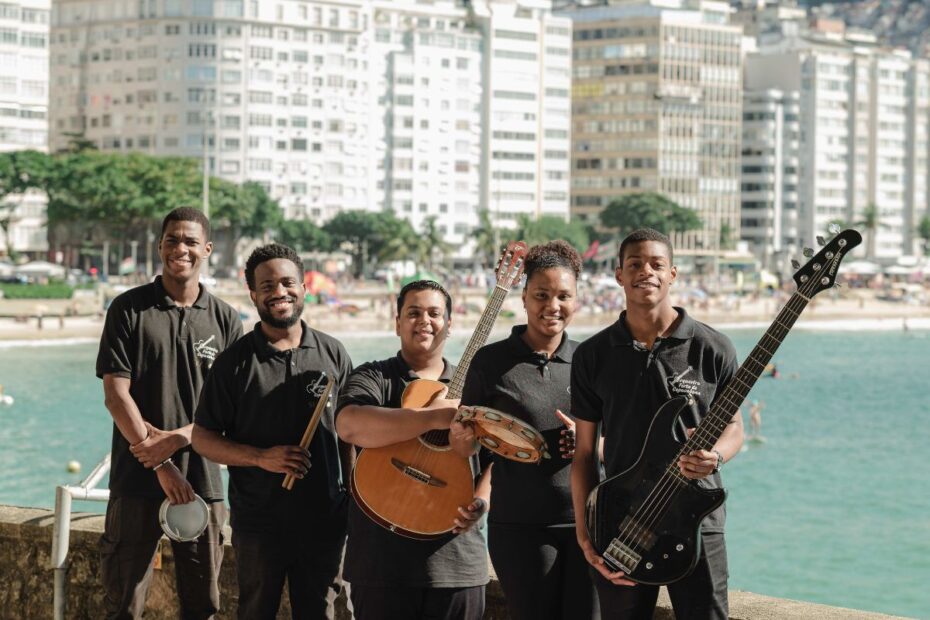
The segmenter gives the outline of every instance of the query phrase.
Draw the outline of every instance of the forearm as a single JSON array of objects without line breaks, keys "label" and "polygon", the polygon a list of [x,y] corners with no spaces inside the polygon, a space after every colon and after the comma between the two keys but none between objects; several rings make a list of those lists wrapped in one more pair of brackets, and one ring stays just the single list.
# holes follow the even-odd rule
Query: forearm
[{"label": "forearm", "polygon": [[743,444],[744,438],[744,432],[741,415],[738,412],[727,426],[716,443],[714,449],[720,452],[725,462],[728,462],[738,454]]},{"label": "forearm", "polygon": [[448,416],[438,415],[437,411],[410,409],[406,408],[396,409],[383,407],[348,405],[340,411],[336,421],[337,434],[345,442],[364,448],[377,448],[406,441],[428,431],[448,428],[449,422]]},{"label": "forearm", "polygon": [[127,391],[117,389],[106,376],[104,380],[105,400],[105,405],[119,431],[130,445],[138,444],[147,438],[148,432],[145,422],[136,404]]},{"label": "forearm", "polygon": [[216,463],[237,466],[258,466],[259,460],[262,450],[258,448],[235,442],[214,431],[209,430],[194,424],[191,434],[191,440],[193,448],[197,453]]}]

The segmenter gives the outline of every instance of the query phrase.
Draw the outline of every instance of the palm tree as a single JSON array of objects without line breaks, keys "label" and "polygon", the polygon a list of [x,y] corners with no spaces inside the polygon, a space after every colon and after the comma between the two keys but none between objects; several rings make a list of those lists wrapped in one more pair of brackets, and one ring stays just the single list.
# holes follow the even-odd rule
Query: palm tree
[{"label": "palm tree", "polygon": [[438,253],[440,263],[444,260],[452,250],[452,246],[444,240],[444,233],[441,227],[437,223],[437,217],[433,216],[428,218],[424,221],[423,226],[416,248],[416,262],[425,264],[428,271],[432,272],[434,263]]},{"label": "palm tree", "polygon": [[923,240],[924,250],[924,256],[930,256],[930,215],[924,215],[921,219],[917,227],[918,236]]},{"label": "palm tree", "polygon": [[500,252],[500,234],[493,224],[489,210],[485,209],[478,212],[479,222],[478,226],[471,232],[476,244],[476,254],[479,258],[483,266],[486,266],[494,264]]},{"label": "palm tree", "polygon": [[879,218],[879,211],[877,206],[873,203],[869,203],[864,209],[862,219],[854,224],[857,227],[861,227],[868,236],[866,247],[866,258],[870,260],[874,258],[876,246],[876,237],[878,229],[881,225]]}]

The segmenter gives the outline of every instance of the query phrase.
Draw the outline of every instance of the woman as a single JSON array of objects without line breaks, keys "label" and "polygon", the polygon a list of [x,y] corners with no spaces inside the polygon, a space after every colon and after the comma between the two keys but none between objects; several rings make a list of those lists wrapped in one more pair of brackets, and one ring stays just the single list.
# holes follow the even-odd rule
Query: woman
[{"label": "woman", "polygon": [[[562,618],[583,619],[599,617],[595,593],[584,556],[576,543],[570,484],[570,466],[574,445],[574,422],[564,414],[570,407],[569,383],[572,354],[577,343],[569,339],[565,331],[574,314],[581,260],[576,250],[563,240],[531,247],[525,261],[526,284],[522,296],[528,323],[514,327],[508,339],[485,346],[476,353],[467,377],[461,403],[488,407],[516,416],[541,432],[552,456],[538,464],[519,463],[482,451],[483,462],[490,462],[492,483],[488,531],[490,556],[514,619]],[[475,453],[474,434],[470,426],[453,423],[451,444],[462,454]]]}]

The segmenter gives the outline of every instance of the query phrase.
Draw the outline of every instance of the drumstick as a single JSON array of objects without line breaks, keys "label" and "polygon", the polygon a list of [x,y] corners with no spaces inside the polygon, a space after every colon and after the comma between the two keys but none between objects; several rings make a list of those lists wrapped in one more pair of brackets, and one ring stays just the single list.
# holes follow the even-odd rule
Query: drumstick
[{"label": "drumstick", "polygon": [[[321,396],[317,402],[316,406],[299,444],[301,448],[307,449],[313,437],[329,397],[330,392],[334,383],[332,378],[327,378],[327,383]],[[288,472],[281,486],[287,490],[292,490],[296,477],[292,474]]]}]

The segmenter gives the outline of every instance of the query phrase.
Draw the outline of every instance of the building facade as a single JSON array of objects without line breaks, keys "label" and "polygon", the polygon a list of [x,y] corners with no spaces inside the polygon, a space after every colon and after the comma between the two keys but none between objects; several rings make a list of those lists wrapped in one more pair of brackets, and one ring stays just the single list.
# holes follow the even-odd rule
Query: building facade
[{"label": "building facade", "polygon": [[[67,144],[67,132],[82,132],[103,150],[198,157],[210,173],[234,182],[257,181],[279,202],[287,218],[309,219],[321,224],[343,210],[392,211],[421,230],[426,218],[434,218],[461,260],[472,255],[470,236],[482,208],[490,210],[497,225],[511,224],[515,213],[568,215],[568,106],[570,47],[567,20],[553,17],[546,2],[531,0],[478,2],[357,0],[264,2],[235,0],[144,0],[138,3],[61,0],[54,9],[52,31],[50,132],[52,149]],[[534,58],[494,55],[508,46],[496,42],[511,30],[517,44],[532,43]],[[507,63],[521,60],[526,64],[513,70]]]},{"label": "building facade", "polygon": [[[0,3],[0,152],[6,152],[30,149],[42,151],[47,150],[48,120],[48,48],[50,0],[8,0]],[[30,192],[24,195],[8,196],[0,208],[0,219],[7,220],[8,235],[0,227],[0,253],[22,254],[34,258],[43,257],[48,248],[45,226],[46,201],[41,193]]]},{"label": "building facade", "polygon": [[920,246],[915,231],[918,220],[928,212],[927,184],[928,172],[928,87],[927,60],[913,58],[907,50],[881,48],[871,36],[845,32],[840,23],[819,23],[803,33],[760,40],[759,50],[746,56],[746,84],[751,91],[774,89],[799,97],[798,241],[810,246],[818,235],[825,236],[832,221],[859,227],[866,237],[858,255],[891,264],[901,256],[916,256]]},{"label": "building facade", "polygon": [[695,210],[702,222],[702,229],[676,236],[675,243],[683,255],[713,253],[738,238],[740,222],[740,133],[742,114],[742,76],[741,27],[729,24],[730,6],[723,2],[646,0],[577,8],[565,13],[572,18],[574,33],[572,163],[572,214],[594,223],[602,210],[616,197],[637,192],[659,192],[682,206]]}]

